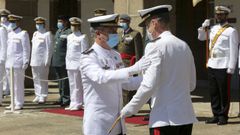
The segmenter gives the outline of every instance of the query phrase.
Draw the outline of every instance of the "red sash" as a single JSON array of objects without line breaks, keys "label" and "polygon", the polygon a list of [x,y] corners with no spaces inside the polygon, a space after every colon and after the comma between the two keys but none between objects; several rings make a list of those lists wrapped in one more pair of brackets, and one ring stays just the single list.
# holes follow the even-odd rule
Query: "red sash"
[{"label": "red sash", "polygon": [[126,59],[130,60],[130,66],[134,64],[136,61],[136,56],[131,54],[122,53],[120,54],[122,59]]}]

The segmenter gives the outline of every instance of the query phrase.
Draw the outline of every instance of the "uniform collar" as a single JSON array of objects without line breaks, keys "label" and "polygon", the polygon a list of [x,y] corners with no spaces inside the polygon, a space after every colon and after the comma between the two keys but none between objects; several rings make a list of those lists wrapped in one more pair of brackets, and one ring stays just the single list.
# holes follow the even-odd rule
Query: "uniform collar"
[{"label": "uniform collar", "polygon": [[78,32],[73,32],[74,35],[79,36],[82,34],[80,31],[76,31]]},{"label": "uniform collar", "polygon": [[124,30],[124,34],[127,34],[131,32],[132,30],[132,28],[130,26],[125,32]]},{"label": "uniform collar", "polygon": [[110,50],[105,49],[95,42],[92,47],[97,53],[106,57],[109,57],[109,55],[113,50],[112,49]]},{"label": "uniform collar", "polygon": [[158,37],[158,38],[161,37],[159,38],[169,35],[171,35],[171,32],[169,31],[165,31],[161,33]]},{"label": "uniform collar", "polygon": [[46,32],[46,29],[44,29],[40,31],[36,31],[39,33],[43,33],[42,34]]},{"label": "uniform collar", "polygon": [[18,33],[22,31],[22,30],[19,26],[17,29],[13,30],[13,32]]}]

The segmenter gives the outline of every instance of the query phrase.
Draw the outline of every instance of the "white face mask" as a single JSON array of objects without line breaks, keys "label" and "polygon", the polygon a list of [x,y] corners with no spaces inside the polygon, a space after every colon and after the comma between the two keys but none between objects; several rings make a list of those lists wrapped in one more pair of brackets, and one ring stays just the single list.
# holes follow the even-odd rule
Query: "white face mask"
[{"label": "white face mask", "polygon": [[147,36],[150,41],[153,40],[153,36],[152,35],[147,28],[146,32]]},{"label": "white face mask", "polygon": [[15,22],[11,22],[9,25],[9,28],[12,30],[14,30],[17,26]]},{"label": "white face mask", "polygon": [[1,17],[1,23],[3,23],[7,22],[7,17]]}]

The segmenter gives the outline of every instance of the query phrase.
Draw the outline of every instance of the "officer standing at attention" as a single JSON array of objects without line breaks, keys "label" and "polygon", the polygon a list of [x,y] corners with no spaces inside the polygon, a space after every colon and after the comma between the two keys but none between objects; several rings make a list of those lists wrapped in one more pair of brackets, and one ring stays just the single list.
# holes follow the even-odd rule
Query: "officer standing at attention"
[{"label": "officer standing at attention", "polygon": [[210,41],[209,44],[209,57],[207,65],[208,69],[208,81],[209,89],[211,100],[211,105],[213,117],[206,121],[207,124],[211,123],[215,123],[219,125],[223,125],[227,124],[228,118],[228,113],[230,105],[230,84],[231,76],[234,72],[237,63],[238,53],[238,42],[239,44],[238,34],[237,30],[230,25],[227,20],[228,15],[231,11],[230,9],[224,6],[215,6],[215,17],[217,21],[217,24],[213,26],[209,29],[210,24],[210,20],[206,19],[202,25],[198,30],[198,39],[202,41],[206,40],[206,29],[208,29]]},{"label": "officer standing at attention", "polygon": [[[67,73],[65,60],[67,48],[67,36],[72,33],[69,27],[69,18],[66,16],[62,15],[58,17],[58,21],[57,25],[58,29],[55,35],[55,37],[54,42],[55,40],[53,56],[52,61],[52,67],[54,67],[56,75],[57,78],[60,79],[67,77]],[[70,102],[70,98],[69,83],[68,79],[64,79],[66,80],[60,80],[58,85],[59,87],[59,92],[60,96],[59,101],[58,101],[54,104],[59,104],[64,107],[64,106],[68,106]]]},{"label": "officer standing at attention", "polygon": [[52,57],[53,39],[51,32],[46,30],[46,19],[42,17],[38,17],[34,19],[34,20],[36,24],[36,30],[38,30],[33,33],[32,41],[32,45],[31,60],[30,65],[32,69],[32,73],[34,81],[35,97],[33,100],[33,102],[40,103],[45,103],[46,100],[48,95],[48,82],[44,81],[40,81],[42,80],[46,80],[48,79],[49,67],[51,60]]},{"label": "officer standing at attention", "polygon": [[[15,96],[14,94],[15,106],[15,110],[19,110],[23,108],[24,100],[24,79],[25,71],[27,68],[29,63],[30,57],[30,42],[28,33],[20,28],[20,21],[21,21],[23,17],[12,14],[8,16],[10,22],[9,27],[11,30],[8,35],[7,55],[6,66],[5,66],[8,78],[8,82],[10,82],[10,68],[13,67],[14,69],[14,88]],[[7,107],[6,108],[8,110],[11,106]]]},{"label": "officer standing at attention", "polygon": [[155,55],[159,56],[159,60],[154,61],[144,73],[142,82],[136,93],[128,104],[122,109],[121,114],[122,118],[136,114],[147,101],[151,98],[152,108],[150,114],[149,125],[150,131],[150,135],[191,135],[193,123],[197,121],[193,108],[190,92],[194,90],[196,86],[196,74],[194,60],[192,53],[187,43],[178,38],[171,33],[169,28],[171,5],[160,5],[158,6],[138,11],[143,20],[139,25],[141,27],[145,27],[148,34],[148,37],[151,41],[147,45],[145,49],[145,53],[143,57],[147,58]]},{"label": "officer standing at attention", "polygon": [[73,17],[68,20],[70,21],[72,34],[70,34],[67,38],[67,46],[66,63],[66,67],[68,74],[69,79],[70,95],[70,99],[71,99],[69,107],[65,108],[65,110],[69,110],[73,111],[78,110],[82,107],[83,103],[83,90],[82,85],[81,74],[79,69],[81,56],[81,53],[89,48],[89,45],[88,40],[86,34],[82,34],[80,31],[80,29],[82,21],[81,19],[76,17]]},{"label": "officer standing at attention", "polygon": [[[88,19],[92,28],[93,27],[95,32],[94,36],[95,38],[95,42],[90,49],[84,51],[81,57],[80,62],[80,68],[82,75],[82,80],[84,92],[84,110],[83,127],[84,135],[107,135],[108,130],[119,115],[120,110],[122,107],[122,87],[129,87],[124,89],[134,90],[138,85],[133,86],[134,83],[139,84],[141,80],[140,81],[136,81],[138,77],[134,77],[132,82],[130,79],[129,85],[121,85],[128,82],[128,78],[134,74],[141,72],[149,66],[150,60],[142,59],[138,62],[132,66],[124,69],[119,69],[124,66],[121,58],[118,52],[110,48],[108,44],[108,40],[111,40],[109,34],[113,31],[114,27],[118,27],[117,23],[118,21],[118,14],[112,14],[110,15],[101,16]],[[125,133],[124,122],[123,120],[117,124],[113,130],[110,135],[121,135]]]},{"label": "officer standing at attention", "polygon": [[[5,9],[3,9],[0,11],[1,21],[1,26],[5,28],[7,32],[10,32],[9,26],[8,15],[11,14],[9,10]],[[6,79],[2,82],[3,84],[3,94],[4,96],[9,95],[10,95],[10,90],[9,85],[7,79]],[[5,64],[2,70],[3,75],[7,74],[6,73],[5,66]],[[7,36],[6,34],[6,39],[5,39],[7,43]]]},{"label": "officer standing at attention", "polygon": [[[120,54],[123,61],[125,67],[128,67],[132,65],[142,57],[143,53],[143,46],[141,33],[135,30],[130,27],[131,19],[127,14],[121,14],[119,17],[119,25],[121,26],[122,30],[119,34],[119,41],[120,41],[117,47],[117,49]],[[128,91],[124,90],[123,93],[123,99],[124,105],[128,103],[131,99],[135,93],[135,91]]]},{"label": "officer standing at attention", "polygon": [[[0,26],[0,81],[1,81],[5,78],[3,78],[5,75],[5,64],[6,60],[7,46],[7,36],[8,34],[6,28],[1,25]],[[2,106],[3,89],[3,82],[0,82],[0,106]],[[7,80],[6,78],[5,80]]]}]

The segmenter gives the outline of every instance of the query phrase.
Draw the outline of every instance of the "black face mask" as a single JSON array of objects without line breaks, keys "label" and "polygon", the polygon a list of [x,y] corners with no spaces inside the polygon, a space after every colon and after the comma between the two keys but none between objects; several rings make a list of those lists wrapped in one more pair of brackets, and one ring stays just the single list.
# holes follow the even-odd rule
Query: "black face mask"
[{"label": "black face mask", "polygon": [[217,19],[217,23],[220,23],[221,25],[227,22],[227,19]]}]

